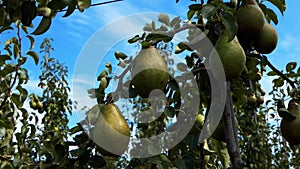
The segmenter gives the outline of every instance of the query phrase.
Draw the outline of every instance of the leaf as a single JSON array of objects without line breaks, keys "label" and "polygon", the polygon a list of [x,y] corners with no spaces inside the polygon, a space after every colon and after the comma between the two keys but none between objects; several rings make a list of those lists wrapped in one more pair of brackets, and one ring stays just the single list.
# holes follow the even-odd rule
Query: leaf
[{"label": "leaf", "polygon": [[39,58],[38,54],[34,51],[29,51],[25,54],[31,56],[33,58],[36,65],[38,64]]},{"label": "leaf", "polygon": [[128,57],[125,53],[118,51],[114,53],[115,57],[115,58],[119,60],[121,58],[123,60],[127,58]]},{"label": "leaf", "polygon": [[187,14],[187,19],[190,20],[191,20],[195,13],[195,11],[191,10],[189,10]]},{"label": "leaf", "polygon": [[89,8],[91,4],[91,0],[78,0],[77,6],[78,4],[78,8],[82,13],[83,10]]},{"label": "leaf", "polygon": [[176,112],[175,113],[175,108],[173,107],[169,107],[165,109],[164,114],[168,117],[173,118],[174,117]]},{"label": "leaf", "polygon": [[10,142],[12,137],[13,131],[12,129],[8,129],[10,130],[6,130],[6,134],[5,138],[2,138],[0,146],[0,148],[7,146]]},{"label": "leaf", "polygon": [[284,12],[286,8],[285,2],[284,4],[281,0],[266,0],[270,2],[277,7],[280,11],[283,16],[284,14]]},{"label": "leaf", "polygon": [[102,156],[95,155],[95,156],[90,157],[89,161],[88,159],[88,164],[92,166],[91,167],[97,168],[101,168],[105,166],[106,166],[106,162]]},{"label": "leaf", "polygon": [[175,27],[175,25],[180,24],[181,21],[179,16],[174,18],[173,18],[171,22],[170,21],[170,26],[173,27]]},{"label": "leaf", "polygon": [[106,62],[106,65],[105,66],[108,71],[109,74],[113,73],[112,72],[112,66],[110,62]]},{"label": "leaf", "polygon": [[283,119],[288,121],[292,121],[296,119],[296,117],[292,114],[285,108],[279,108],[278,111],[279,116],[283,118]]},{"label": "leaf", "polygon": [[208,4],[202,7],[204,8],[201,9],[201,13],[203,17],[203,18],[207,18],[212,16],[216,10],[216,7],[212,5]]},{"label": "leaf", "polygon": [[277,76],[279,74],[275,73],[277,72],[271,71],[266,74],[269,76]]},{"label": "leaf", "polygon": [[153,31],[152,26],[152,24],[146,24],[143,29],[143,31],[145,31],[149,32]]},{"label": "leaf", "polygon": [[43,17],[37,28],[36,28],[34,32],[31,33],[35,35],[40,35],[44,33],[50,28],[51,22],[51,18],[49,17]]},{"label": "leaf", "polygon": [[128,40],[128,43],[134,43],[140,40],[140,39],[139,35],[136,35],[136,36]]},{"label": "leaf", "polygon": [[191,4],[193,5],[189,5],[189,9],[194,11],[198,11],[201,10],[202,6],[201,4]]},{"label": "leaf", "polygon": [[69,4],[66,12],[63,16],[64,17],[68,17],[69,16],[75,11],[77,2],[76,0],[72,0]]},{"label": "leaf", "polygon": [[165,24],[165,25],[169,25],[170,23],[170,19],[168,15],[163,13],[158,16],[158,21]]},{"label": "leaf", "polygon": [[278,19],[276,14],[273,10],[268,8],[266,12],[266,17],[273,21],[276,26],[278,23]]},{"label": "leaf", "polygon": [[228,42],[229,42],[234,39],[234,38],[238,31],[238,27],[235,17],[230,14],[226,12],[224,12],[221,14],[221,18],[222,22],[224,25],[228,34]]},{"label": "leaf", "polygon": [[9,55],[5,54],[4,55],[0,55],[0,65],[5,63],[6,60],[11,60],[11,57]]},{"label": "leaf", "polygon": [[33,37],[29,35],[25,36],[29,39],[30,43],[30,49],[31,51],[34,47],[35,41]]},{"label": "leaf", "polygon": [[297,62],[289,62],[286,66],[286,71],[289,72],[290,72],[296,68],[297,64]]},{"label": "leaf", "polygon": [[[41,7],[37,9],[37,14],[42,16],[49,17],[50,17],[51,13],[51,9],[47,7]],[[54,2],[53,0],[52,2]]]},{"label": "leaf", "polygon": [[275,87],[282,87],[284,84],[284,80],[281,78],[277,78],[279,79],[275,79],[273,80],[274,86]]}]

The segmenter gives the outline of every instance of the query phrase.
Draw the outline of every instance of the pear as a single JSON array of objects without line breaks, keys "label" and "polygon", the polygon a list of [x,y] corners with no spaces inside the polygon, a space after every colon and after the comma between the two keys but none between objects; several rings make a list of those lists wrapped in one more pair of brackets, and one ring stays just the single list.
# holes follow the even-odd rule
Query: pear
[{"label": "pear", "polygon": [[216,78],[219,79],[221,74],[223,73],[220,67],[217,56],[218,58],[218,55],[220,59],[226,76],[226,80],[229,80],[237,78],[241,75],[244,69],[246,62],[246,56],[244,51],[242,47],[238,41],[237,37],[233,37],[235,38],[229,42],[227,42],[228,40],[228,36],[226,32],[219,37],[219,38],[216,43],[215,48],[217,55],[214,51],[210,57],[209,60],[209,64],[211,68],[216,71],[213,72]]},{"label": "pear", "polygon": [[273,26],[268,23],[265,23],[262,28],[259,32],[254,41],[254,46],[257,51],[263,54],[268,54],[272,52],[276,47],[278,42],[278,36],[277,32]]},{"label": "pear", "polygon": [[293,100],[292,99],[289,103],[288,110],[292,115],[296,117],[296,119],[290,121],[286,119],[282,119],[280,126],[282,134],[283,137],[288,141],[290,145],[299,145],[300,143],[300,131],[299,133],[300,125],[300,104]]},{"label": "pear", "polygon": [[259,6],[255,0],[249,0],[242,4],[241,6],[237,11],[236,18],[237,16],[238,29],[238,33],[242,35],[243,36],[250,37],[254,36],[260,31],[264,24],[264,14]]},{"label": "pear", "polygon": [[111,103],[102,107],[99,105],[95,105],[98,106],[98,111],[100,111],[100,114],[96,122],[95,127],[93,131],[93,138],[94,142],[98,145],[98,148],[101,154],[107,156],[121,156],[127,149],[129,143],[130,135],[130,131],[129,127],[121,113],[119,109],[115,104]]},{"label": "pear", "polygon": [[167,66],[167,65],[164,60],[160,55],[157,49],[153,47],[148,47],[150,48],[143,49],[139,52],[134,61],[132,71],[132,83],[140,96],[144,98],[147,98],[152,90],[156,89],[163,90],[165,87],[169,79],[169,72]]}]

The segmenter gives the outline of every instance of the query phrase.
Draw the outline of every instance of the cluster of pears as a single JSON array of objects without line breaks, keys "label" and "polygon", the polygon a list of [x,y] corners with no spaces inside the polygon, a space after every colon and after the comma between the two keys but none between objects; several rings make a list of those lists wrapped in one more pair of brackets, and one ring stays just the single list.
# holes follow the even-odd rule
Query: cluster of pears
[{"label": "cluster of pears", "polygon": [[44,106],[43,104],[38,97],[34,94],[30,96],[30,100],[29,104],[32,109],[34,110],[38,110],[39,113],[42,113],[44,110]]},{"label": "cluster of pears", "polygon": [[157,49],[152,46],[141,50],[136,57],[133,64],[132,69],[132,84],[137,91],[140,96],[144,98],[148,97],[152,90],[156,89],[163,90],[165,87],[169,79],[169,71],[166,63],[159,53]]},{"label": "cluster of pears", "polygon": [[130,136],[130,130],[128,125],[126,121],[122,115],[118,107],[114,103],[110,103],[106,105],[96,104],[88,113],[98,114],[97,120],[94,123],[95,126],[93,130],[93,135],[92,137],[95,143],[97,144],[99,152],[103,155],[108,156],[114,156],[112,157],[120,156],[127,150],[129,142]]},{"label": "cluster of pears", "polygon": [[299,104],[300,102],[294,99],[293,99],[289,102],[288,107],[288,109],[286,110],[279,109],[279,113],[286,113],[283,115],[281,114],[282,120],[280,126],[282,134],[283,137],[288,141],[290,145],[299,145],[300,143],[300,131],[299,133],[300,125],[300,106]]},{"label": "cluster of pears", "polygon": [[248,48],[252,46],[252,44],[257,52],[264,54],[268,54],[272,52],[276,47],[277,46],[278,38],[277,32],[274,28],[273,26],[266,22],[265,23],[265,18],[264,14],[259,6],[256,1],[257,0],[249,0],[244,2],[241,7],[237,10],[237,16],[236,14],[238,26],[238,36],[243,46],[243,47]]}]

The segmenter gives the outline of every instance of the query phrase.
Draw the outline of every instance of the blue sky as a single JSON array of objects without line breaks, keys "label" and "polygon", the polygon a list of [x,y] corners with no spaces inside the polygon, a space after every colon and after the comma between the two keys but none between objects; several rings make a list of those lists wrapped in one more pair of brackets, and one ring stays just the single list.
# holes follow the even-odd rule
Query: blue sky
[{"label": "blue sky", "polygon": [[[62,17],[63,13],[59,13],[53,20],[50,30],[41,36],[36,37],[36,44],[35,50],[39,50],[38,48],[41,41],[46,37],[55,39],[53,45],[55,49],[52,56],[54,56],[69,67],[70,74],[70,78],[72,78],[73,73],[76,62],[79,55],[87,41],[98,31],[102,29],[106,26],[123,17],[141,13],[152,12],[166,13],[175,16],[180,16],[182,20],[186,20],[186,14],[188,7],[192,2],[188,0],[182,0],[176,4],[174,0],[161,0],[157,1],[141,0],[124,0],[125,1],[90,8],[81,13],[77,11],[69,17],[65,18]],[[299,63],[300,46],[299,42],[300,36],[299,30],[300,24],[300,18],[298,15],[299,1],[287,1],[287,9],[283,17],[278,10],[274,8],[278,15],[279,23],[275,28],[277,29],[279,36],[279,42],[275,51],[268,55],[269,60],[279,69],[283,69],[286,64],[291,61],[295,61]],[[28,85],[33,92],[36,88],[37,82],[37,72],[39,72],[39,66],[31,66],[33,62],[29,64],[29,72],[31,77],[31,81]],[[93,82],[89,82],[84,79],[85,75],[82,75],[82,79],[76,79],[81,81],[83,85],[82,88],[91,87],[95,87]],[[113,36],[124,29],[127,25],[124,25],[124,28],[120,27],[111,31],[111,35],[107,36]],[[264,78],[263,81],[265,88],[270,88],[271,82],[269,78]],[[112,55],[114,51],[110,51],[110,55],[106,55],[105,57],[114,57]],[[92,3],[103,2],[98,0],[92,0]],[[7,36],[1,36],[0,39],[2,41]],[[38,24],[38,19],[36,19],[34,24]],[[100,39],[100,41],[106,41],[106,39]],[[83,100],[89,97],[82,97]],[[271,5],[267,1],[266,5]]]}]

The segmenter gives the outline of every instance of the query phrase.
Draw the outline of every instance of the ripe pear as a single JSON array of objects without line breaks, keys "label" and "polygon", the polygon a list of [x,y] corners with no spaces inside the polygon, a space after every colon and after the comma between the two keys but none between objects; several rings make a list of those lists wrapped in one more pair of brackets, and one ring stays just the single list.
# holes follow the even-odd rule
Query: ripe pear
[{"label": "ripe pear", "polygon": [[261,9],[258,5],[256,1],[257,0],[249,0],[240,6],[240,7],[237,11],[236,15],[237,19],[238,27],[238,34],[239,34],[245,37],[249,37],[250,38],[254,36],[260,31],[264,24],[264,14]]},{"label": "ripe pear", "polygon": [[160,55],[157,49],[153,47],[148,47],[150,48],[142,49],[136,57],[134,61],[134,64],[132,70],[132,83],[140,96],[144,98],[148,97],[148,96],[152,90],[157,89],[163,90],[165,87],[168,81],[169,77],[169,72],[167,66],[167,65],[164,60]]},{"label": "ripe pear", "polygon": [[290,145],[299,145],[300,143],[300,131],[299,133],[300,125],[300,104],[292,100],[289,103],[288,110],[292,115],[296,117],[297,118],[291,121],[284,119],[282,119],[280,127],[281,128],[282,136],[288,141]]},{"label": "ripe pear", "polygon": [[276,47],[278,42],[278,36],[277,32],[273,26],[268,23],[265,23],[262,28],[257,35],[254,41],[254,46],[257,51],[263,54],[268,54],[272,52]]},{"label": "ripe pear", "polygon": [[220,59],[226,76],[226,80],[229,80],[237,78],[241,75],[244,69],[246,62],[246,57],[245,53],[238,40],[237,37],[233,37],[235,38],[229,42],[226,41],[228,41],[228,37],[227,33],[223,33],[216,42],[215,49],[218,54],[214,53],[210,56],[209,60],[209,64],[212,69],[215,70],[214,74],[217,79],[219,79],[221,74],[223,73],[220,67],[217,57],[219,56]]},{"label": "ripe pear", "polygon": [[119,156],[123,154],[127,149],[129,143],[130,135],[130,131],[129,127],[121,113],[119,109],[115,104],[111,103],[101,108],[99,107],[100,114],[95,125],[95,127],[93,131],[93,138],[94,142],[98,145],[99,150],[102,155],[111,156]]}]

